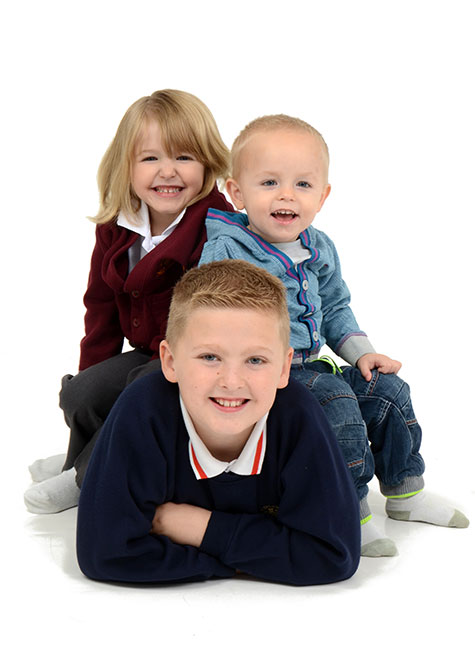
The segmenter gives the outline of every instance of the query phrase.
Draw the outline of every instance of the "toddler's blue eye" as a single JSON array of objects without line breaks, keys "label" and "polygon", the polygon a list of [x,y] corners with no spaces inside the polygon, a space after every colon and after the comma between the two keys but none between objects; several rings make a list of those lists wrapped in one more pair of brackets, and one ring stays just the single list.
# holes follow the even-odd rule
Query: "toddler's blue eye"
[{"label": "toddler's blue eye", "polygon": [[268,180],[261,183],[265,186],[271,186],[276,185],[276,181],[272,180]]},{"label": "toddler's blue eye", "polygon": [[192,156],[186,154],[182,154],[182,155],[177,156],[177,160],[183,161],[194,160]]},{"label": "toddler's blue eye", "polygon": [[214,361],[217,359],[216,355],[210,354],[204,354],[199,357],[203,360],[208,361]]},{"label": "toddler's blue eye", "polygon": [[153,156],[148,156],[144,158],[143,161],[156,161],[157,159],[157,157]]},{"label": "toddler's blue eye", "polygon": [[304,187],[308,188],[311,187],[309,183],[305,181],[300,181],[297,185],[300,187]]}]

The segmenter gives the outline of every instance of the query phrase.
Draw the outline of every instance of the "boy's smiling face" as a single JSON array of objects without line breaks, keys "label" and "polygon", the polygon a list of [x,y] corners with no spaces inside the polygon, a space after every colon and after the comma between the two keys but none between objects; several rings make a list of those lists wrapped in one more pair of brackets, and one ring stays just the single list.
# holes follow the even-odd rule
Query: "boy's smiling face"
[{"label": "boy's smiling face", "polygon": [[245,209],[249,219],[249,229],[270,243],[293,242],[312,222],[315,216],[320,210],[330,191],[330,186],[327,181],[328,161],[322,144],[317,136],[302,129],[281,129],[257,131],[244,145],[240,154],[237,178],[228,180],[225,187],[238,210]]},{"label": "boy's smiling face", "polygon": [[248,309],[231,308],[223,309],[201,307],[192,311],[182,334],[172,349],[166,340],[161,343],[162,370],[168,380],[179,384],[180,394],[198,434],[212,455],[221,460],[232,460],[237,457],[244,446],[255,424],[272,407],[277,389],[287,385],[293,349],[284,347],[281,330],[275,314]]}]

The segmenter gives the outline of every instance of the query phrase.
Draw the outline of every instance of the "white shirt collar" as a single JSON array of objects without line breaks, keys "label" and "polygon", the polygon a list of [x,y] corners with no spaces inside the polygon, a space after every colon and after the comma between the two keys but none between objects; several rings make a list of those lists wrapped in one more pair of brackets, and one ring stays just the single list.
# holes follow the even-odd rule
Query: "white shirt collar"
[{"label": "white shirt collar", "polygon": [[117,220],[117,224],[139,234],[143,238],[142,247],[147,253],[151,251],[171,234],[182,219],[185,213],[184,209],[169,226],[159,235],[152,236],[150,226],[149,210],[147,204],[141,200],[141,206],[137,215],[141,223],[136,224],[129,220],[128,215],[121,211],[118,216]]},{"label": "white shirt collar", "polygon": [[267,413],[257,422],[238,458],[228,462],[219,460],[213,457],[200,438],[196,431],[180,395],[180,404],[183,417],[189,437],[189,452],[190,464],[197,479],[212,478],[221,474],[230,472],[241,475],[255,475],[260,473],[265,455],[266,443],[266,429]]}]

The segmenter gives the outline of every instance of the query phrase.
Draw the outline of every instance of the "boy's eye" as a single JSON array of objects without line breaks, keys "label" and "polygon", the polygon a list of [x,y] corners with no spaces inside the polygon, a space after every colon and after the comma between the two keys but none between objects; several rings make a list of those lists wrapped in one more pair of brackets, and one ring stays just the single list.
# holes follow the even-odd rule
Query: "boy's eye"
[{"label": "boy's eye", "polygon": [[193,161],[194,159],[191,155],[187,154],[182,154],[176,157],[176,159],[180,161]]},{"label": "boy's eye", "polygon": [[213,354],[209,353],[205,354],[200,355],[200,359],[204,360],[205,361],[215,361],[217,360],[217,356]]},{"label": "boy's eye", "polygon": [[261,365],[265,363],[264,359],[257,357],[252,357],[248,359],[248,363],[251,365]]},{"label": "boy's eye", "polygon": [[310,188],[311,186],[308,182],[304,181],[300,181],[296,184],[300,187]]},{"label": "boy's eye", "polygon": [[263,186],[271,186],[276,185],[276,181],[271,179],[269,180],[267,180],[262,183]]}]

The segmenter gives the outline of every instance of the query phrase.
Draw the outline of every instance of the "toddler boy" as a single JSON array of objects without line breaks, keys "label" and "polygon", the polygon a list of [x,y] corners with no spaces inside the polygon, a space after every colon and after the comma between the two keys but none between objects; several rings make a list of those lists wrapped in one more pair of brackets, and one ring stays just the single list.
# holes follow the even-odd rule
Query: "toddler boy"
[{"label": "toddler boy", "polygon": [[99,580],[134,582],[163,582],[232,577],[239,571],[262,579],[297,585],[327,583],[349,578],[358,567],[360,544],[359,510],[352,482],[335,438],[319,404],[299,382],[288,381],[293,351],[289,346],[289,319],[284,285],[274,276],[243,260],[225,260],[188,271],[175,287],[165,340],[160,349],[162,369],[133,382],[118,399],[104,425],[82,485],[79,505],[77,550],[80,567],[88,577]]},{"label": "toddler boy", "polygon": [[[362,556],[389,556],[398,553],[394,542],[380,533],[372,521],[367,499],[368,483],[375,473],[379,480],[382,493],[387,497],[385,512],[394,519],[421,521],[444,526],[465,527],[469,522],[462,513],[423,492],[424,463],[420,453],[421,431],[413,412],[408,386],[395,375],[402,364],[384,355],[376,353],[365,333],[361,331],[349,306],[350,294],[342,277],[337,253],[330,238],[310,225],[331,191],[328,179],[329,156],[327,147],[320,133],[304,121],[283,114],[255,119],[239,135],[232,147],[232,176],[225,187],[238,210],[246,209],[247,214],[209,210],[207,222],[208,241],[204,247],[200,263],[227,258],[242,258],[261,266],[281,279],[286,287],[291,323],[291,344],[295,351],[291,374],[307,386],[323,407],[336,435],[352,475],[359,498],[362,529]],[[340,369],[328,358],[319,358],[319,352],[325,343],[351,366]]]}]

